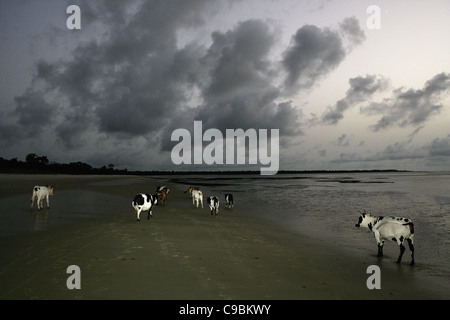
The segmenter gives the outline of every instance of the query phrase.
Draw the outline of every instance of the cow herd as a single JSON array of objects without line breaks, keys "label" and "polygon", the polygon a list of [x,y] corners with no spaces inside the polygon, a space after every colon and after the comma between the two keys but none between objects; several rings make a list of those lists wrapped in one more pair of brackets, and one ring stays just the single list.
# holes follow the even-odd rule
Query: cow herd
[{"label": "cow herd", "polygon": [[[167,200],[170,189],[165,186],[158,186],[156,189],[155,194],[148,194],[140,193],[136,195],[131,203],[132,206],[135,210],[136,216],[136,221],[140,221],[140,215],[143,210],[148,212],[147,218],[152,217],[152,210],[154,206],[159,204],[163,205],[167,204]],[[191,186],[183,193],[189,193],[192,200],[192,203],[197,209],[200,205],[203,209],[203,192],[197,187]],[[210,196],[205,199],[212,215],[217,216],[219,212],[219,198],[216,196]],[[233,199],[233,195],[228,192],[225,196],[225,207],[229,209],[233,208],[234,204]]]},{"label": "cow herd", "polygon": [[[374,233],[378,248],[378,252],[377,256],[383,256],[383,245],[385,240],[397,242],[400,249],[400,253],[396,262],[400,264],[405,248],[404,244],[406,240],[411,252],[411,265],[415,265],[414,256],[414,247],[413,243],[414,233],[414,225],[411,219],[399,217],[376,217],[366,212],[362,212],[355,227],[365,227]],[[148,212],[147,218],[150,219],[154,205],[160,204],[165,205],[170,191],[166,186],[157,186],[155,194],[144,193],[140,193],[135,196],[131,203],[136,213],[136,221],[140,221],[140,215],[143,210]],[[53,195],[53,186],[34,186],[31,201],[31,210],[36,199],[38,210],[43,209],[43,201],[46,200],[47,204],[47,208],[50,208],[49,197]],[[183,193],[189,193],[193,204],[197,209],[200,205],[203,209],[203,192],[197,187],[191,186]],[[211,215],[218,216],[220,199],[216,196],[208,196],[206,200],[210,210]],[[232,194],[228,193],[225,196],[225,207],[230,209],[234,206]]]}]

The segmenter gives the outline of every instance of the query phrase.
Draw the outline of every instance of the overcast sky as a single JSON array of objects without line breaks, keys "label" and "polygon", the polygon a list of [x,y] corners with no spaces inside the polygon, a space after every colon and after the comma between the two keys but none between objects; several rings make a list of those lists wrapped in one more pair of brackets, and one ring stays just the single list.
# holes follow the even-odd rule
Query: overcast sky
[{"label": "overcast sky", "polygon": [[[135,170],[190,170],[195,167],[187,165],[175,166],[171,159],[171,150],[178,143],[170,140],[174,129],[183,128],[193,132],[194,120],[202,121],[203,129],[216,128],[225,133],[226,129],[280,129],[280,169],[375,169],[450,170],[450,0],[419,1],[411,0],[382,1],[292,0],[186,0],[180,1],[62,0],[0,0],[0,157],[25,159],[26,154],[35,153],[57,162],[83,161],[95,166],[114,164],[116,168]],[[71,14],[66,13],[67,6],[77,4],[81,10],[80,29],[69,29],[66,23]],[[379,15],[368,9],[372,4],[379,9]],[[238,169],[237,165],[226,165],[223,169]],[[206,164],[201,169],[210,170]]]}]

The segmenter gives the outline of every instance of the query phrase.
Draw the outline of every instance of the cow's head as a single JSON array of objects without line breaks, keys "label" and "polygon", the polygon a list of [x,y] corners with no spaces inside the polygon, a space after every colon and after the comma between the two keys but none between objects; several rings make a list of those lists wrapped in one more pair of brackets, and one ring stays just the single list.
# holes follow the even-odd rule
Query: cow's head
[{"label": "cow's head", "polygon": [[371,229],[372,226],[375,219],[370,213],[366,213],[365,211],[363,212],[362,212],[358,219],[358,221],[356,225],[355,223],[355,227],[366,227],[370,229]]},{"label": "cow's head", "polygon": [[53,195],[54,186],[47,186],[48,191],[50,196],[54,196]]},{"label": "cow's head", "polygon": [[153,205],[158,205],[158,194],[154,194],[156,195],[153,195]]}]

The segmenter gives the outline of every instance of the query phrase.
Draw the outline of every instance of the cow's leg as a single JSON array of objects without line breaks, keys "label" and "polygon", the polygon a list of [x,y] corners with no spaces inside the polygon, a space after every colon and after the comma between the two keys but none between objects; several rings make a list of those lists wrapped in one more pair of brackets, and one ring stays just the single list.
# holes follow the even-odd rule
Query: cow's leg
[{"label": "cow's leg", "polygon": [[399,247],[400,249],[400,253],[398,258],[396,262],[399,263],[401,263],[402,257],[404,253],[405,249],[405,247],[402,242]]},{"label": "cow's leg", "polygon": [[382,257],[383,255],[383,242],[379,242],[381,243],[378,243],[378,251],[377,255],[378,257]]},{"label": "cow's leg", "polygon": [[377,242],[378,248],[378,252],[377,256],[380,257],[384,256],[383,255],[383,247],[384,243],[383,239],[382,241],[379,233],[376,229],[374,232],[374,235]]},{"label": "cow's leg", "polygon": [[33,209],[35,197],[34,194],[31,199],[31,204],[30,208]]},{"label": "cow's leg", "polygon": [[136,208],[138,209],[134,209],[136,210],[136,214],[137,218],[136,221],[140,221],[140,216],[141,208]]},{"label": "cow's leg", "polygon": [[151,216],[152,218],[152,212],[150,208],[148,211],[148,220],[149,220]]},{"label": "cow's leg", "polygon": [[407,240],[409,247],[409,248],[411,252],[411,257],[412,259],[410,264],[412,267],[415,263],[414,258],[414,249],[413,240],[408,238]]},{"label": "cow's leg", "polygon": [[42,205],[43,200],[44,199],[39,196],[37,201],[38,203],[38,208],[39,210],[43,208],[43,203]]},{"label": "cow's leg", "polygon": [[47,208],[50,208],[49,201],[49,195],[46,196]]}]

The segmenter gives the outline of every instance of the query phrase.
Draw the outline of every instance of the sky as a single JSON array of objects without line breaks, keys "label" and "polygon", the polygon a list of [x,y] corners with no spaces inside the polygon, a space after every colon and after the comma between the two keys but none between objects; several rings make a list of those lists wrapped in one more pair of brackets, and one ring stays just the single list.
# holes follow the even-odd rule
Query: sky
[{"label": "sky", "polygon": [[[113,164],[115,168],[133,170],[254,170],[263,165],[229,163],[224,165],[192,164],[174,164],[172,152],[180,142],[171,138],[176,129],[185,129],[194,135],[194,121],[202,121],[202,130],[218,129],[225,139],[227,129],[255,130],[261,138],[261,129],[279,130],[279,170],[361,170],[384,169],[442,171],[450,168],[450,0],[347,1],[327,0],[163,0],[159,1],[81,0],[0,0],[0,158],[24,160],[29,152],[48,157],[50,161],[65,163],[81,161],[96,167]],[[67,10],[70,5],[78,6],[80,15]],[[212,142],[204,140],[203,148]]]}]

